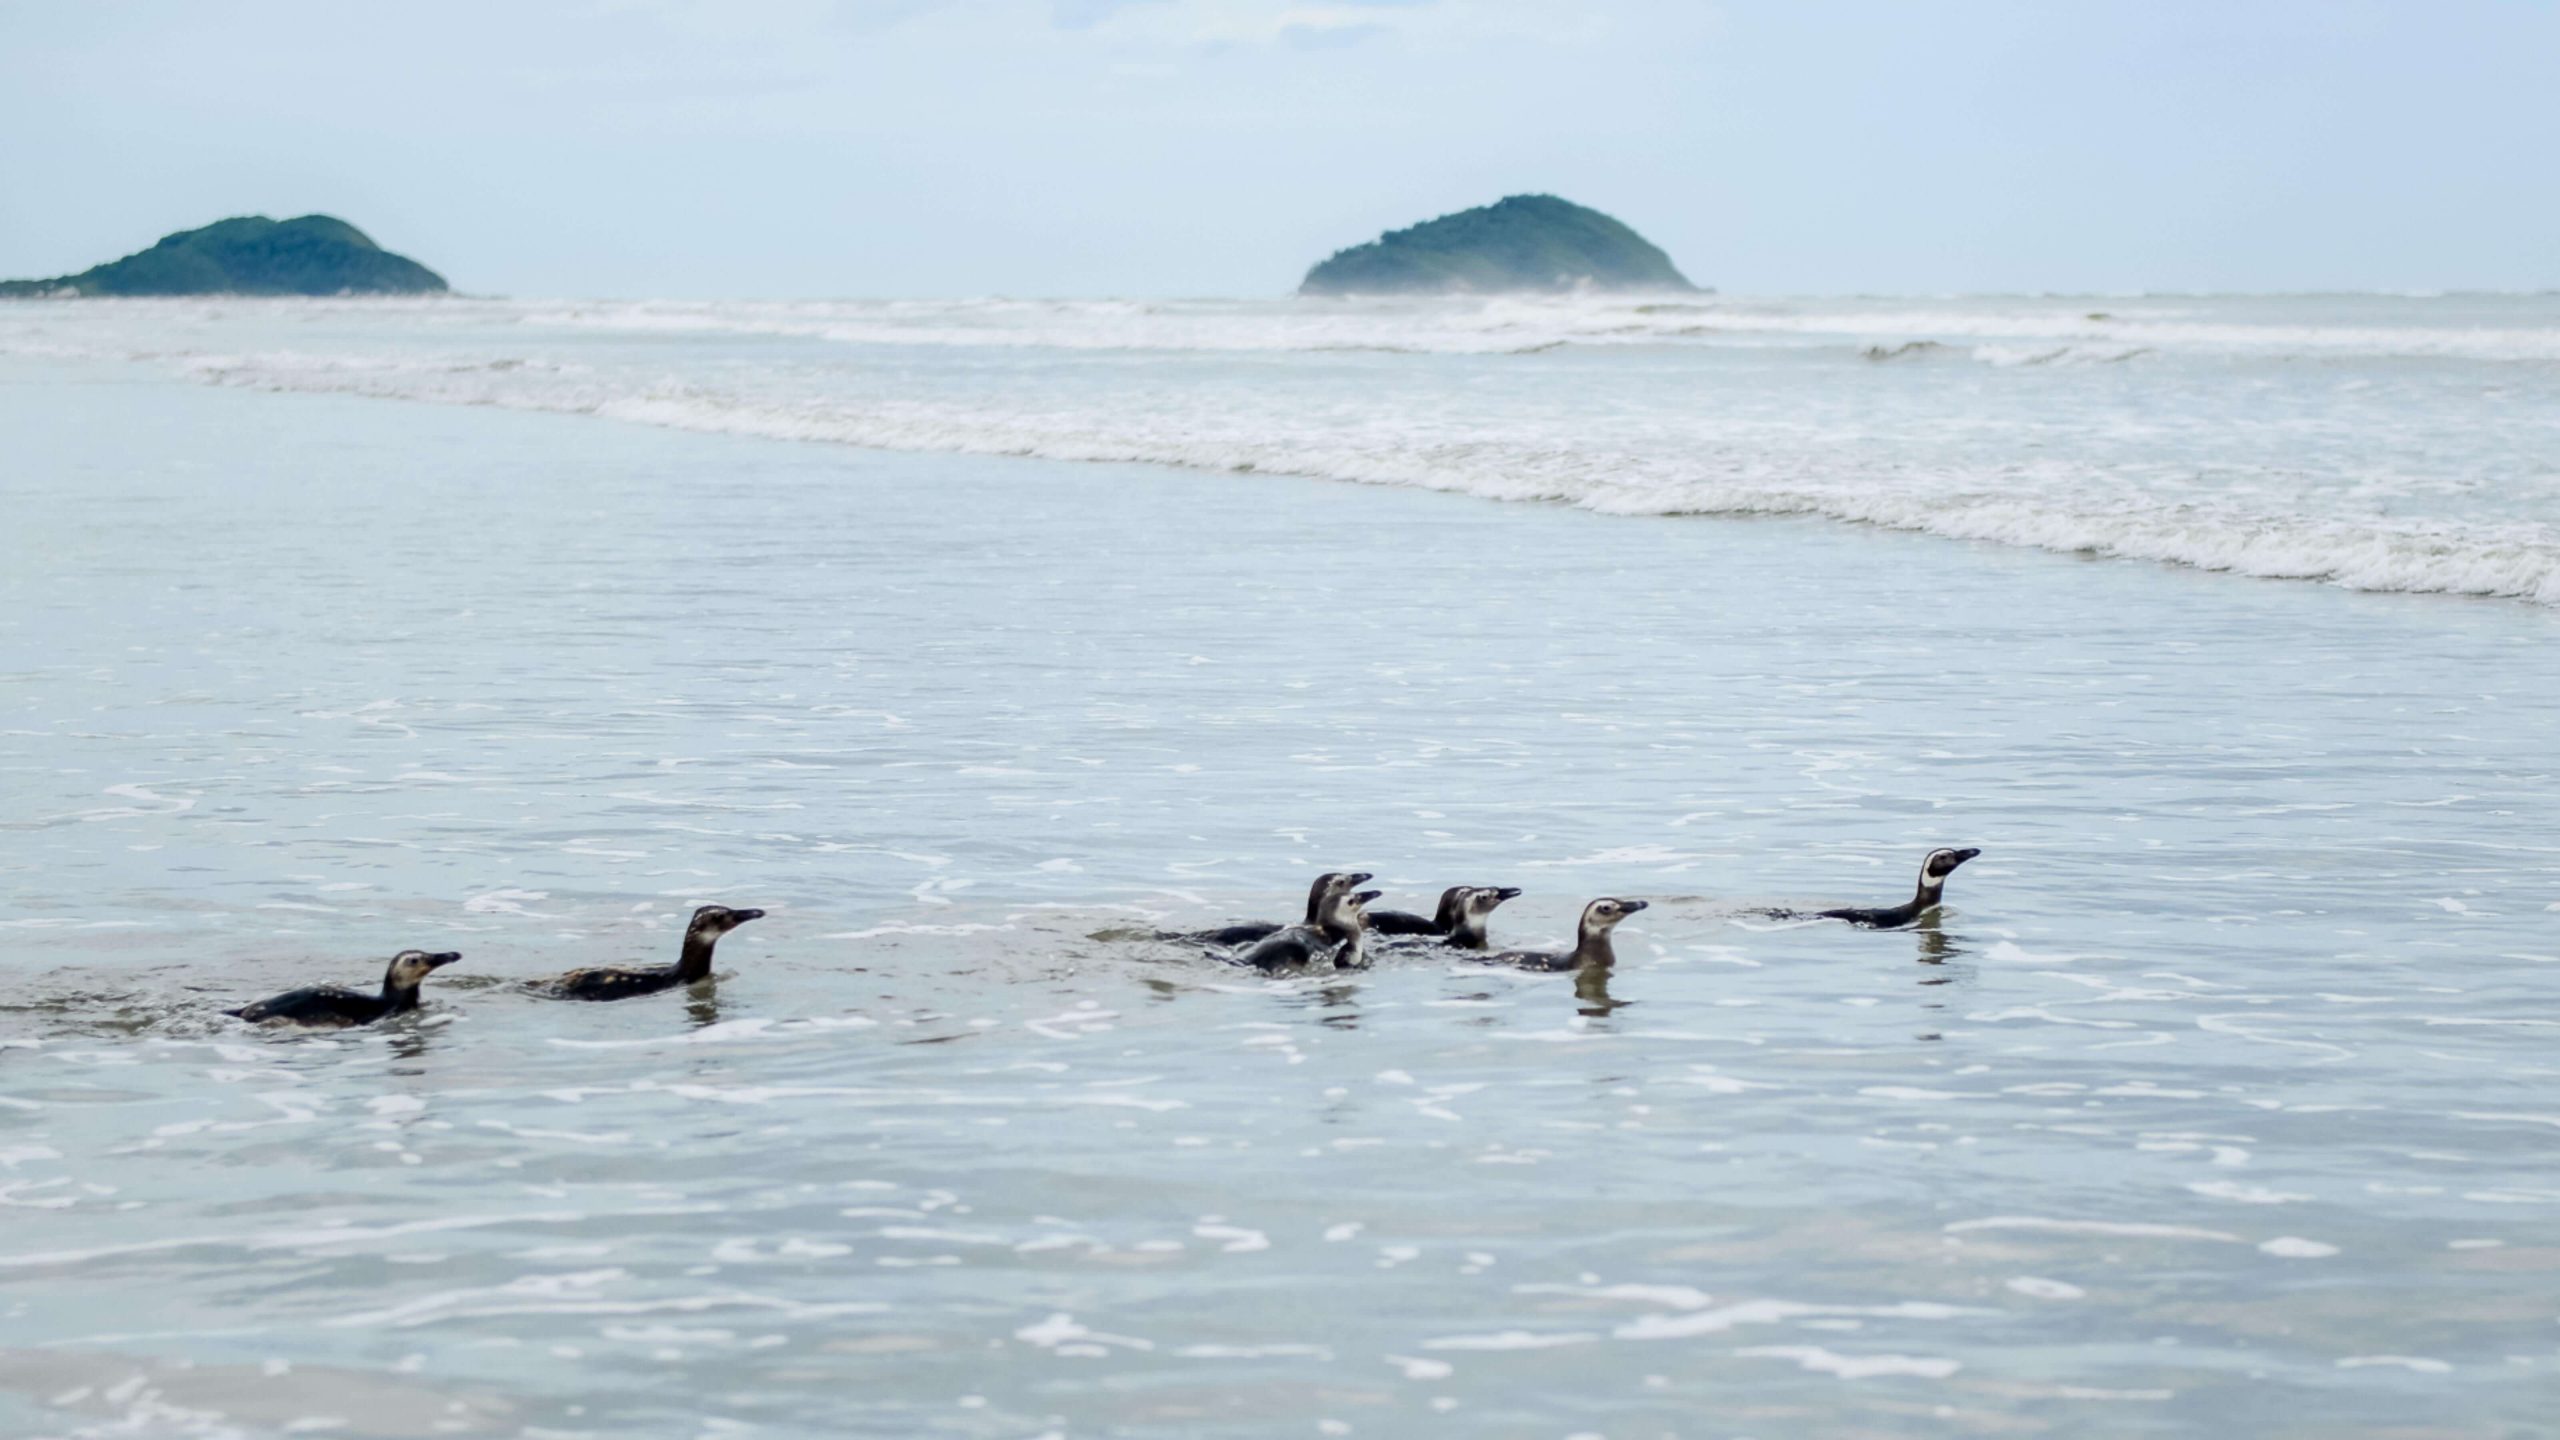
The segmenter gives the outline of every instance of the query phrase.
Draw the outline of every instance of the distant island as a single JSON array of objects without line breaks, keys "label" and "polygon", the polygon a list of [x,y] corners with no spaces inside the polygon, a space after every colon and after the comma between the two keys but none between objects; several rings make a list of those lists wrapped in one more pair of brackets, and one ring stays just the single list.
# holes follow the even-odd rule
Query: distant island
[{"label": "distant island", "polygon": [[1604,290],[1697,291],[1663,251],[1613,217],[1550,195],[1513,195],[1490,205],[1439,217],[1338,252],[1311,268],[1298,290],[1299,295],[1426,294]]},{"label": "distant island", "polygon": [[0,297],[240,295],[257,296],[413,295],[446,293],[449,287],[440,275],[411,259],[383,250],[359,229],[332,216],[308,215],[280,222],[264,216],[237,217],[169,235],[150,248],[77,274],[46,280],[0,281]]}]

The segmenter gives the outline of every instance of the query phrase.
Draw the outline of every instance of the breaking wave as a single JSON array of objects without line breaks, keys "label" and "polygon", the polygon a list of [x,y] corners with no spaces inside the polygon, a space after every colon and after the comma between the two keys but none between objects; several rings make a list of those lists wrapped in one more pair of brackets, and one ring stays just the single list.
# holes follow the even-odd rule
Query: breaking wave
[{"label": "breaking wave", "polygon": [[2388,591],[2503,597],[2560,606],[2560,471],[2549,461],[2560,356],[2560,301],[2538,298],[2137,301],[1768,302],[1570,298],[1462,302],[1343,303],[971,301],[798,303],[198,302],[24,304],[0,316],[0,353],[36,359],[123,358],[170,364],[213,384],[590,415],[660,427],[904,450],[1141,463],[1413,487],[1629,515],[1803,515],[1988,542]]},{"label": "breaking wave", "polygon": [[2194,304],[2142,300],[2136,308],[2093,309],[2083,300],[1895,304],[1641,300],[1624,297],[1568,296],[1409,301],[1173,302],[1026,300],[774,302],[621,302],[529,307],[519,319],[526,327],[611,333],[764,335],[860,345],[920,345],[1047,349],[1237,352],[1538,353],[1565,345],[1603,346],[1823,342],[1861,349],[1899,347],[1965,348],[1993,364],[2060,352],[2118,359],[2153,351],[2309,358],[2393,356],[2560,362],[2560,316],[2545,324],[2454,324],[2410,318],[2412,302],[2356,297],[2376,312],[2355,323],[2304,324],[2284,314],[2220,319]]}]

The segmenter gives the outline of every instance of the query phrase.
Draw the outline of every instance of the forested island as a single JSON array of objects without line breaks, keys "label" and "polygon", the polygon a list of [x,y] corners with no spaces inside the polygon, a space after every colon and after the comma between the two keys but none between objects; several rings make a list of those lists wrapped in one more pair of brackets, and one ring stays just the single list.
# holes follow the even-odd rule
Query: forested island
[{"label": "forested island", "polygon": [[165,237],[152,247],[79,273],[52,279],[0,281],[0,297],[172,296],[195,295],[292,296],[441,294],[450,288],[440,275],[415,261],[382,249],[358,228],[334,217],[315,214],[279,221],[263,216],[236,217]]},{"label": "forested island", "polygon": [[1304,296],[1582,291],[1586,290],[1696,291],[1663,251],[1615,218],[1551,195],[1512,195],[1495,203],[1436,218],[1341,251],[1312,267],[1298,290]]}]

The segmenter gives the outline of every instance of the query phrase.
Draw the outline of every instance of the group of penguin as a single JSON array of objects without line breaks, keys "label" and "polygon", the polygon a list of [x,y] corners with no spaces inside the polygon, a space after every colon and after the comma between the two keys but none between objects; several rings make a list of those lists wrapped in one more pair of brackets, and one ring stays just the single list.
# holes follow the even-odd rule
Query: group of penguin
[{"label": "group of penguin", "polygon": [[[1563,951],[1493,951],[1488,935],[1489,918],[1501,904],[1523,893],[1517,888],[1461,885],[1445,889],[1432,916],[1369,908],[1383,892],[1356,888],[1374,877],[1365,871],[1320,874],[1310,885],[1304,917],[1297,923],[1251,922],[1192,932],[1154,932],[1156,940],[1203,945],[1218,958],[1269,973],[1312,968],[1357,969],[1368,965],[1370,936],[1381,936],[1385,945],[1433,944],[1461,951],[1485,964],[1537,972],[1605,973],[1616,963],[1611,934],[1624,919],[1649,907],[1647,900],[1600,896],[1583,907],[1573,948]],[[392,958],[378,993],[331,986],[301,988],[223,1013],[255,1023],[320,1027],[362,1026],[417,1007],[422,980],[461,954],[405,950]],[[709,981],[716,942],[736,927],[765,915],[763,910],[706,905],[693,911],[674,965],[588,968],[528,984],[525,989],[551,998],[592,1001],[619,1000]],[[1896,928],[1913,923],[1937,908],[1952,871],[1981,853],[1974,848],[1939,848],[1925,856],[1913,898],[1893,907],[1761,912],[1778,918],[1835,919],[1870,928]]]},{"label": "group of penguin", "polygon": [[[421,983],[431,973],[462,958],[459,952],[404,950],[392,958],[378,994],[329,985],[297,989],[223,1013],[252,1022],[324,1027],[364,1025],[417,1008]],[[695,909],[684,935],[678,961],[674,965],[588,968],[528,984],[527,990],[554,998],[593,1001],[617,1000],[709,981],[716,942],[734,928],[766,914],[759,909],[706,905]]]}]

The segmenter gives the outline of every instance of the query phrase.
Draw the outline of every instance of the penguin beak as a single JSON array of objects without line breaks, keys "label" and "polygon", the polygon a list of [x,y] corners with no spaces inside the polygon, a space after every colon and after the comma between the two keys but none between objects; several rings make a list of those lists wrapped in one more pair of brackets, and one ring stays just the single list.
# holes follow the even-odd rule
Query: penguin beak
[{"label": "penguin beak", "polygon": [[1345,877],[1346,885],[1357,885],[1365,883],[1374,878],[1370,872],[1350,872]]},{"label": "penguin beak", "polygon": [[1369,904],[1382,897],[1383,892],[1374,890],[1368,890],[1355,893],[1349,897],[1354,904],[1361,905]]},{"label": "penguin beak", "polygon": [[733,909],[730,913],[733,924],[763,918],[767,912],[761,909],[751,909]]},{"label": "penguin beak", "polygon": [[1515,887],[1499,887],[1494,892],[1498,900],[1505,901],[1518,897],[1524,892],[1520,889]]},{"label": "penguin beak", "polygon": [[1960,865],[1976,857],[1983,852],[1977,848],[1962,848],[1954,851],[1951,867],[1955,865]]},{"label": "penguin beak", "polygon": [[431,969],[438,968],[459,961],[462,957],[461,952],[441,952],[428,954],[424,958],[424,963]]},{"label": "penguin beak", "polygon": [[1648,909],[1650,902],[1641,899],[1622,901],[1622,906],[1628,913],[1632,913]]}]

